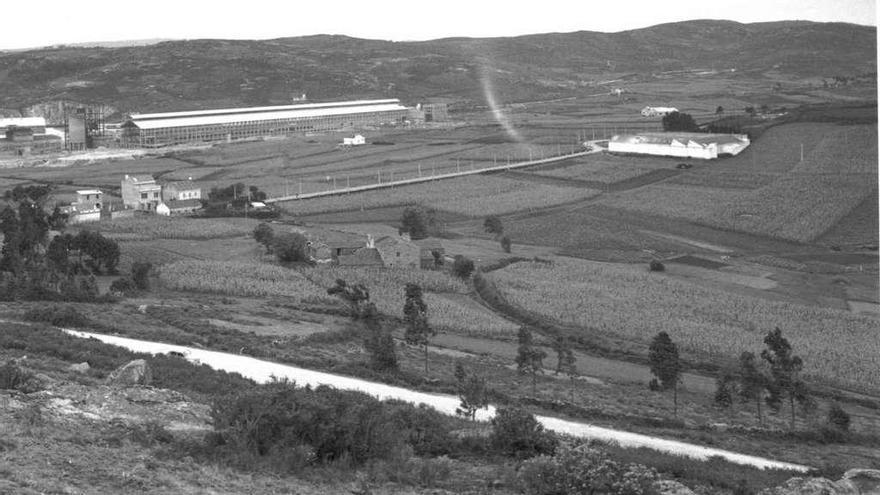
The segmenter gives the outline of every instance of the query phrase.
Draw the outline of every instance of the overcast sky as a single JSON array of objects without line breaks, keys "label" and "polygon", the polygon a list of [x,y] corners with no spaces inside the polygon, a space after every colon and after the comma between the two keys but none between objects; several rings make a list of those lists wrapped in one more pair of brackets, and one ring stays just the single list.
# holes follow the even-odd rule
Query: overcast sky
[{"label": "overcast sky", "polygon": [[164,0],[129,1],[121,0],[50,0],[22,1],[14,0],[1,4],[0,49],[19,48],[94,41],[133,40],[155,38],[191,39],[205,38],[262,39],[317,34],[341,34],[364,38],[395,40],[422,40],[456,36],[482,37],[585,30],[613,32],[690,19],[726,19],[744,22],[783,20],[837,21],[877,26],[876,0],[565,0],[500,1],[470,0],[338,0],[322,1],[216,0],[212,1]]}]

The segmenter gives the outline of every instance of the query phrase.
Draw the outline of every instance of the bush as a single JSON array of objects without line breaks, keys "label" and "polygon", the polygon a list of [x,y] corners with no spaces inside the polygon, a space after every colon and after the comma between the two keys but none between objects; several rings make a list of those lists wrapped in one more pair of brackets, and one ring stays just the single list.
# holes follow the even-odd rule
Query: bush
[{"label": "bush", "polygon": [[71,306],[64,305],[60,306],[56,305],[49,305],[28,310],[23,316],[25,320],[29,321],[49,323],[54,326],[61,327],[84,327],[89,325],[89,319],[75,309]]},{"label": "bush", "polygon": [[533,415],[521,409],[512,407],[498,408],[495,416],[492,420],[493,430],[489,440],[494,450],[507,455],[523,458],[544,454],[553,454],[558,441],[552,432],[545,431],[542,425],[537,421]]},{"label": "bush", "polygon": [[655,272],[661,272],[665,271],[665,265],[661,262],[658,260],[652,260],[649,265],[649,267],[650,271]]},{"label": "bush", "polygon": [[133,262],[131,269],[131,279],[135,287],[139,290],[146,291],[150,289],[149,275],[152,268],[152,264],[148,262]]},{"label": "bush", "polygon": [[593,493],[632,495],[652,493],[651,486],[658,478],[655,471],[638,464],[623,465],[612,460],[604,453],[584,445],[571,448],[563,448],[554,456],[539,456],[523,462],[517,480],[521,490],[528,495],[551,495]]},{"label": "bush", "polygon": [[828,412],[827,421],[829,425],[835,427],[844,432],[849,430],[850,423],[851,419],[849,414],[837,403],[833,403]]},{"label": "bush", "polygon": [[272,242],[272,249],[280,262],[294,262],[307,261],[308,258],[307,253],[308,240],[304,235],[297,233],[289,233],[275,237]]},{"label": "bush", "polygon": [[129,294],[135,291],[136,286],[132,279],[127,277],[122,277],[113,281],[108,289],[113,293],[120,294],[124,295]]},{"label": "bush", "polygon": [[500,244],[502,248],[502,250],[506,253],[510,253],[511,251],[511,241],[509,237],[507,236],[503,236],[500,240]]},{"label": "bush", "polygon": [[453,274],[460,278],[467,279],[473,272],[475,268],[473,261],[461,255],[457,255],[454,260],[452,270]]},{"label": "bush", "polygon": [[14,361],[8,361],[2,366],[0,366],[0,389],[7,390],[21,390],[27,392],[26,388],[26,384],[33,378],[33,374],[26,370],[16,365]]}]

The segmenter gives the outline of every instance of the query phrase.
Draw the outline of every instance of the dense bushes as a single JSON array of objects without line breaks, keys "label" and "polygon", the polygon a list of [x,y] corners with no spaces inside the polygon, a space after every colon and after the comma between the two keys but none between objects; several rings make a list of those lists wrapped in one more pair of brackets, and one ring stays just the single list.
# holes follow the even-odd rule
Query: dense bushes
[{"label": "dense bushes", "polygon": [[528,495],[560,495],[590,493],[633,495],[653,493],[651,488],[657,477],[656,471],[637,464],[622,465],[612,460],[604,453],[584,445],[571,448],[565,447],[551,457],[544,455],[533,458],[524,462],[518,474],[517,480],[521,490]]},{"label": "dense bushes", "polygon": [[521,409],[511,408],[498,408],[495,416],[492,420],[493,430],[490,438],[490,442],[494,450],[507,455],[523,458],[544,454],[552,454],[556,448],[557,442],[556,436],[551,432],[545,431],[542,425],[537,421],[533,415]]},{"label": "dense bushes", "polygon": [[406,405],[380,402],[368,395],[357,392],[342,391],[326,386],[298,388],[291,383],[277,382],[216,401],[212,413],[218,444],[229,447],[229,452],[245,458],[270,460],[272,456],[285,452],[299,452],[311,462],[340,462],[357,466],[373,460],[392,459],[407,450],[422,452],[442,451],[449,442],[442,420],[436,413]]},{"label": "dense bushes", "polygon": [[30,321],[50,323],[51,325],[59,327],[84,327],[88,325],[89,321],[87,318],[71,306],[48,305],[35,308],[28,310],[23,316],[25,320]]}]

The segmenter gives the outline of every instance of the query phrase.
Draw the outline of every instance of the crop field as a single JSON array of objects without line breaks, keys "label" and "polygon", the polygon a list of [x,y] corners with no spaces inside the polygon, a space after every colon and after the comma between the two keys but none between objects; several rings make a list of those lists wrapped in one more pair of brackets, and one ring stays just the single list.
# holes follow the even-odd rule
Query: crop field
[{"label": "crop field", "polygon": [[559,204],[589,198],[600,193],[596,189],[565,187],[532,183],[493,176],[473,175],[394,188],[282,203],[284,207],[295,215],[372,208],[405,204],[416,204],[473,217],[502,214]]},{"label": "crop field", "polygon": [[181,217],[166,217],[154,215],[145,215],[127,218],[108,220],[87,224],[82,224],[82,228],[99,231],[103,234],[119,241],[131,241],[161,239],[202,239],[225,238],[246,235],[250,234],[259,222],[255,220],[242,218],[200,219]]},{"label": "crop field", "polygon": [[25,180],[50,181],[57,183],[71,183],[81,186],[85,185],[115,189],[119,189],[121,181],[126,174],[160,174],[168,171],[191,167],[191,164],[168,158],[151,157],[137,159],[115,160],[79,165],[73,165],[66,167],[46,167],[11,169],[6,175]]},{"label": "crop field", "polygon": [[773,127],[768,130],[741,153],[733,157],[710,162],[709,167],[716,171],[757,173],[784,173],[790,171],[800,163],[801,151],[802,144],[805,159],[826,139],[831,136],[835,136],[840,127],[834,124],[816,123],[796,123]]},{"label": "crop field", "polygon": [[725,189],[756,189],[768,185],[781,175],[776,173],[742,172],[714,171],[710,168],[706,168],[682,174],[666,181],[664,184]]},{"label": "crop field", "polygon": [[[778,126],[765,134],[758,143],[769,141],[772,130],[789,141],[779,144],[780,162],[767,168],[771,170],[789,170],[763,186],[751,189],[735,189],[719,186],[730,179],[729,161],[722,161],[723,167],[720,171],[707,171],[711,165],[695,174],[685,174],[673,181],[604,197],[598,201],[610,206],[693,221],[715,227],[765,235],[802,242],[811,241],[830,229],[871,194],[876,187],[876,169],[877,159],[876,126],[853,126],[805,125]],[[796,162],[783,158],[787,155],[781,150],[791,148],[797,137],[793,132],[804,129],[806,138],[820,130],[825,131],[806,152],[802,163],[799,158],[799,148]],[[732,180],[734,184],[754,185],[771,177],[767,172],[755,177],[753,169]],[[716,187],[702,187],[688,184],[689,178],[700,177],[697,181]]]},{"label": "crop field", "polygon": [[532,173],[546,176],[595,181],[609,184],[644,175],[654,170],[674,167],[674,162],[669,160],[632,157],[619,157],[603,154],[595,154],[576,159],[570,164],[563,167],[549,167],[536,169]]},{"label": "crop field", "polygon": [[795,353],[804,358],[804,373],[812,377],[855,386],[877,385],[876,377],[880,375],[880,341],[877,337],[877,319],[844,311],[770,301],[703,287],[648,271],[644,268],[556,258],[552,267],[539,263],[518,263],[491,273],[490,278],[508,300],[528,310],[564,323],[590,327],[607,334],[647,342],[659,331],[665,331],[686,351],[706,356],[721,356],[733,360],[743,351],[761,352],[764,334],[778,326],[792,344]]},{"label": "crop field", "polygon": [[335,280],[342,279],[351,284],[364,284],[369,290],[371,299],[382,313],[403,318],[404,288],[407,282],[419,284],[425,292],[425,301],[428,307],[429,323],[436,329],[459,334],[480,337],[509,337],[514,335],[518,327],[488,310],[469,301],[465,295],[469,288],[463,282],[443,272],[415,270],[336,267],[316,267],[303,270],[303,274],[317,286],[329,288],[335,284]]},{"label": "crop field", "polygon": [[878,212],[878,191],[876,187],[863,201],[820,237],[816,240],[823,245],[839,246],[844,245],[878,245],[878,225],[880,225],[880,212]]},{"label": "crop field", "polygon": [[256,263],[189,260],[183,260],[159,267],[159,277],[163,285],[174,290],[193,291],[238,296],[280,296],[294,298],[302,301],[331,300],[324,289],[316,285],[298,271],[272,265]]}]

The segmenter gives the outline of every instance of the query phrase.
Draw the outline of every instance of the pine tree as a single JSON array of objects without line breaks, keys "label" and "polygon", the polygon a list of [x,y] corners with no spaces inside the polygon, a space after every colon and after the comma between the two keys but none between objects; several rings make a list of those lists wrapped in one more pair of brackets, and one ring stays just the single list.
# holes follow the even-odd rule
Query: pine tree
[{"label": "pine tree", "polygon": [[673,389],[674,407],[674,415],[677,416],[677,384],[681,379],[682,369],[682,365],[680,361],[677,347],[666,332],[659,332],[652,341],[649,348],[649,357],[651,373],[657,378],[661,390]]},{"label": "pine tree", "polygon": [[458,395],[460,399],[460,406],[456,410],[456,414],[470,419],[474,422],[477,409],[484,409],[488,407],[488,398],[485,379],[474,373],[468,373],[460,362],[457,362],[455,370],[456,384]]},{"label": "pine tree", "polygon": [[740,381],[739,394],[743,401],[755,401],[759,424],[763,426],[762,409],[761,405],[766,392],[768,379],[759,369],[756,357],[752,352],[743,352],[740,357],[739,361],[740,365],[739,375]]},{"label": "pine tree", "polygon": [[761,352],[761,356],[770,366],[770,382],[768,402],[774,409],[778,409],[783,396],[787,396],[790,407],[790,424],[792,431],[795,427],[795,401],[807,405],[810,399],[806,384],[800,379],[799,374],[803,367],[802,359],[798,356],[793,355],[791,345],[781,334],[781,330],[777,327],[766,335],[764,341],[767,348]]},{"label": "pine tree", "polygon": [[405,321],[407,325],[404,337],[406,342],[411,345],[418,345],[423,347],[424,351],[424,358],[425,374],[428,374],[428,349],[429,341],[432,336],[436,335],[436,331],[428,325],[427,310],[427,306],[423,299],[421,287],[417,284],[407,283],[405,287],[405,301],[403,311]]},{"label": "pine tree", "polygon": [[557,354],[557,366],[555,372],[556,376],[561,372],[567,375],[570,380],[570,400],[574,402],[574,381],[577,375],[576,361],[571,347],[564,337],[560,336],[554,341],[554,350]]},{"label": "pine tree", "polygon": [[543,372],[543,367],[542,363],[547,354],[544,351],[534,346],[532,334],[525,326],[519,328],[518,337],[519,346],[516,361],[518,372],[531,374],[532,378],[533,394],[536,392],[536,375]]}]

